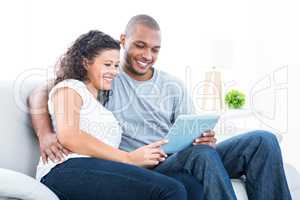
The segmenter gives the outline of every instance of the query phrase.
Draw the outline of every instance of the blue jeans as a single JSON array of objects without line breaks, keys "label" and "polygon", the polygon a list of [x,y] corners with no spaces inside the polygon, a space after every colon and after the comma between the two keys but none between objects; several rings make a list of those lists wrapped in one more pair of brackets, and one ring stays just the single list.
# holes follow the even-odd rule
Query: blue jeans
[{"label": "blue jeans", "polygon": [[[41,182],[49,188],[62,200],[100,200],[122,200],[126,199],[135,200],[187,200],[187,191],[189,194],[189,200],[201,198],[202,192],[198,188],[199,183],[195,178],[187,174],[169,173],[172,178],[150,170],[117,162],[93,158],[72,158],[56,166],[46,175],[42,178]],[[197,185],[197,189],[193,187]]]},{"label": "blue jeans", "polygon": [[207,145],[198,145],[189,147],[171,156],[153,170],[161,173],[180,172],[189,173],[198,179],[202,184],[205,199],[210,200],[237,200],[231,183],[230,178],[235,178],[246,177],[246,188],[249,200],[291,200],[291,198],[284,171],[280,147],[276,138],[273,134],[265,131],[253,131],[232,138],[218,144],[215,149]]}]

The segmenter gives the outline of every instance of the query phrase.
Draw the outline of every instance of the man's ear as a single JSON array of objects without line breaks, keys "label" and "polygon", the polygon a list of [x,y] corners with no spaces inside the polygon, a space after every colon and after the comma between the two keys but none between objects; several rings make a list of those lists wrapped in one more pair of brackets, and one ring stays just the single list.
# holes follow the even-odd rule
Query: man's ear
[{"label": "man's ear", "polygon": [[125,34],[121,34],[120,39],[120,44],[123,49],[125,46],[125,42],[126,38]]}]

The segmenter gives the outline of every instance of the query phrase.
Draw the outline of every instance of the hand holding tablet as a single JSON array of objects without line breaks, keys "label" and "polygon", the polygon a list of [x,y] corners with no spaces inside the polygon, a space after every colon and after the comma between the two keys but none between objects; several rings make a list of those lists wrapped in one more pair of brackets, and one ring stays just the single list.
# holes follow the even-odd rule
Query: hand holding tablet
[{"label": "hand holding tablet", "polygon": [[175,122],[169,131],[169,132],[165,139],[169,141],[168,143],[162,146],[162,149],[168,154],[175,153],[191,145],[195,139],[199,137],[205,132],[209,130],[213,129],[218,121],[219,117],[218,115],[181,115],[179,116],[178,116]]}]

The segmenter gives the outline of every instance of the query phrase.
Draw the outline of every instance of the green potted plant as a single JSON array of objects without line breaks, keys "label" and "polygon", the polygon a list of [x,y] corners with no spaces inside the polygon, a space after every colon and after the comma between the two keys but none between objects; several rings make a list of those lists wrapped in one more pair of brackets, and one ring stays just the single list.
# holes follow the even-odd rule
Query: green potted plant
[{"label": "green potted plant", "polygon": [[243,92],[236,90],[232,89],[234,90],[230,90],[225,96],[225,102],[228,107],[231,108],[235,109],[239,109],[243,107],[245,103],[245,94]]}]

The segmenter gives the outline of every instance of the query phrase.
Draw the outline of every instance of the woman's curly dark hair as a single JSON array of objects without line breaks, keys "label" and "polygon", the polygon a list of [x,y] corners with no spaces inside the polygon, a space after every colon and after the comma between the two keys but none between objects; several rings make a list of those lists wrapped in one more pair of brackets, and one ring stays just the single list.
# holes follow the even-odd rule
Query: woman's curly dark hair
[{"label": "woman's curly dark hair", "polygon": [[67,51],[62,57],[59,61],[57,66],[58,68],[56,74],[55,84],[66,79],[74,79],[78,80],[83,81],[87,80],[87,72],[84,66],[85,60],[89,62],[93,62],[93,59],[97,56],[104,50],[111,50],[113,49],[120,50],[120,45],[119,41],[115,40],[110,36],[100,31],[96,30],[92,30],[87,33],[80,36]]}]

